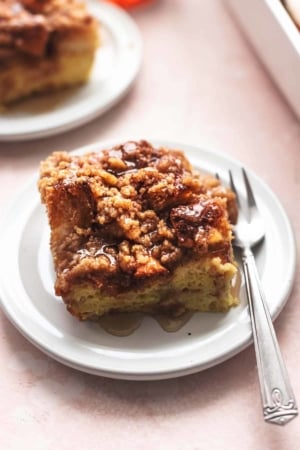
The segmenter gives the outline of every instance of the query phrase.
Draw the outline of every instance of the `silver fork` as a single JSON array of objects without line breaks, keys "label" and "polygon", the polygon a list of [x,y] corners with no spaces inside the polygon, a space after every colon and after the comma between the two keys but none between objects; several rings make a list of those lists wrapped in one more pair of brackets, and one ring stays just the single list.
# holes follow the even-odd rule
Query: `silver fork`
[{"label": "silver fork", "polygon": [[242,205],[231,171],[229,171],[230,187],[235,192],[239,209],[238,223],[234,228],[234,236],[233,245],[241,249],[246,289],[249,306],[258,371],[264,419],[268,422],[280,425],[284,425],[290,421],[298,415],[298,411],[295,398],[290,383],[287,371],[284,364],[274,329],[257,270],[253,253],[251,249],[264,239],[265,233],[263,221],[256,204],[255,198],[246,171],[242,169],[243,178],[245,186],[247,205]]}]

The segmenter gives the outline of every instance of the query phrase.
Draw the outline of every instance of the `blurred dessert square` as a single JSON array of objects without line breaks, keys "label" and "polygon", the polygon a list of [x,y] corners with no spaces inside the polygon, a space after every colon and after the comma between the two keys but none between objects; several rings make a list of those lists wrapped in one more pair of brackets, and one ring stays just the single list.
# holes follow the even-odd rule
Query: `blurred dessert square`
[{"label": "blurred dessert square", "polygon": [[47,92],[83,83],[88,80],[99,40],[98,32],[99,26],[96,20],[88,11],[85,3],[75,0],[1,0],[0,5],[0,104],[7,104],[36,93]]}]

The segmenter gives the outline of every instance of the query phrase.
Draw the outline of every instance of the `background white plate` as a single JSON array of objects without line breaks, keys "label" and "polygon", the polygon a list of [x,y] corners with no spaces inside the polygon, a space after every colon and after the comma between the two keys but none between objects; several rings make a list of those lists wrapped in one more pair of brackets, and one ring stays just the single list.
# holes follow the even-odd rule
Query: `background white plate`
[{"label": "background white plate", "polygon": [[[128,379],[164,379],[197,372],[219,363],[245,348],[251,341],[251,329],[243,285],[241,291],[241,305],[226,314],[197,314],[178,332],[166,334],[152,318],[145,318],[140,328],[128,337],[115,337],[108,334],[96,324],[79,322],[67,312],[61,300],[53,295],[53,283],[54,277],[48,243],[49,232],[45,212],[40,202],[35,179],[20,194],[11,206],[0,225],[0,294],[3,310],[11,321],[24,336],[46,353],[65,364],[86,372],[110,377]],[[295,274],[295,246],[293,234],[287,217],[277,198],[259,178],[250,172],[250,177],[266,227],[266,239],[256,252],[258,266],[272,317],[276,317],[284,306],[290,292]],[[228,168],[238,177],[237,188],[244,195],[240,171],[241,164],[221,154],[186,145],[155,141],[154,143],[183,149],[195,167],[213,173],[217,172],[226,180]],[[80,151],[96,150],[110,146],[112,142],[86,147]]]},{"label": "background white plate", "polygon": [[100,22],[101,39],[102,43],[97,52],[95,61],[89,82],[82,86],[64,90],[60,92],[42,95],[22,101],[0,112],[0,141],[14,141],[38,138],[57,134],[77,127],[95,118],[113,106],[129,89],[136,77],[141,64],[142,48],[141,36],[136,25],[127,13],[121,9],[109,4],[95,0],[87,0],[87,4],[90,11]]}]

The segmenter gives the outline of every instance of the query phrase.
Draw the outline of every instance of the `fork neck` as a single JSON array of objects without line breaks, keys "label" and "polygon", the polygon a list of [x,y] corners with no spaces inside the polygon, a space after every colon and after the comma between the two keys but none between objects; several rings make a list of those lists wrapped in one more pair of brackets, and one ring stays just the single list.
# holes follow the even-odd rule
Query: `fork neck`
[{"label": "fork neck", "polygon": [[246,259],[250,257],[253,257],[253,253],[250,246],[247,245],[243,247],[242,252],[242,256],[243,260],[245,257]]}]

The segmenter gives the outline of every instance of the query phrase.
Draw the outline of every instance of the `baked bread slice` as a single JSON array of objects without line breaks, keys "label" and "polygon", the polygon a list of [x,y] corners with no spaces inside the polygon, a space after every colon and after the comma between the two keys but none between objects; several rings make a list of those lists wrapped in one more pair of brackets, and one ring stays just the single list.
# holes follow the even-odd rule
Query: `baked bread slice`
[{"label": "baked bread slice", "polygon": [[46,205],[51,231],[51,248],[57,277],[55,287],[56,294],[62,297],[69,311],[80,319],[94,319],[110,313],[136,312],[155,313],[177,316],[189,311],[226,311],[231,307],[238,304],[238,299],[232,288],[232,283],[237,271],[231,244],[232,236],[231,222],[236,222],[237,208],[234,193],[220,185],[220,181],[211,176],[194,173],[190,164],[181,151],[154,147],[146,141],[128,142],[103,151],[89,153],[79,156],[57,151],[41,163],[39,186],[42,202]]},{"label": "baked bread slice", "polygon": [[0,5],[0,104],[7,104],[35,93],[46,92],[86,82],[89,76],[98,44],[98,23],[88,12],[85,4],[77,0],[1,0]]}]

